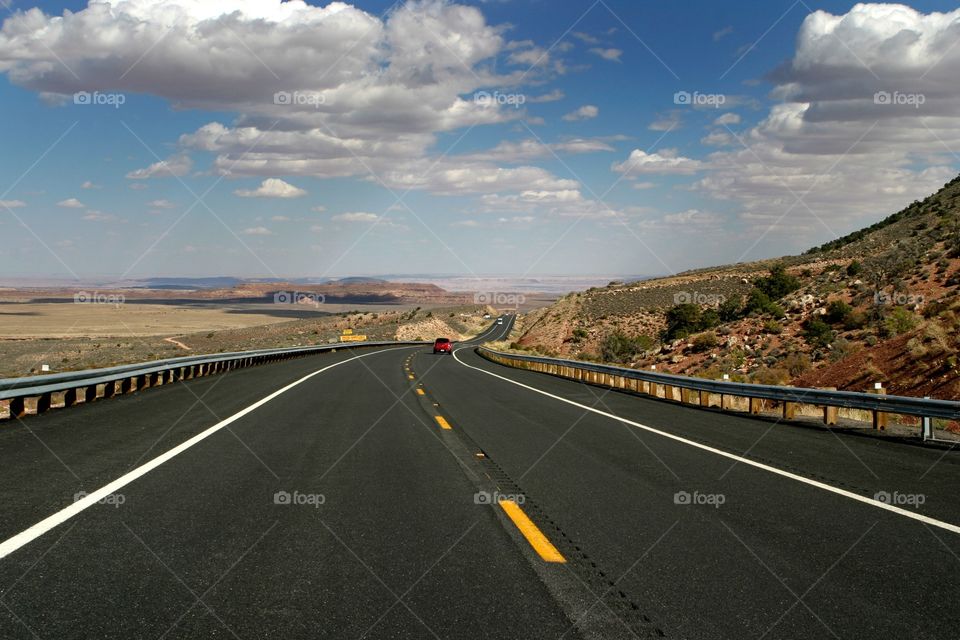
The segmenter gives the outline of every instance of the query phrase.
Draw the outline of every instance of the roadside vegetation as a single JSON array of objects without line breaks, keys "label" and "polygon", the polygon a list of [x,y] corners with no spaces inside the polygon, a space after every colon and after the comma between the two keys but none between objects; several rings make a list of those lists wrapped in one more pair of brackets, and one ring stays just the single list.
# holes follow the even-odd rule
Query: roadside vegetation
[{"label": "roadside vegetation", "polygon": [[729,375],[734,379],[772,384],[799,384],[864,390],[881,381],[892,392],[960,399],[960,352],[960,176],[938,192],[869,227],[794,256],[771,261],[696,270],[667,278],[629,283],[617,283],[568,296],[527,318],[525,334],[512,346],[541,353],[645,368],[656,364],[660,370],[709,377]]}]

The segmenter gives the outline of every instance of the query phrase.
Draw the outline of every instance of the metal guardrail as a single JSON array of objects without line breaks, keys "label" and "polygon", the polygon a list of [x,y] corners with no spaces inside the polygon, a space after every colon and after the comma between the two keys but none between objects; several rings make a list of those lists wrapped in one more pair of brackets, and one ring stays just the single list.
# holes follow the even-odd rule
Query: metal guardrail
[{"label": "metal guardrail", "polygon": [[769,400],[781,403],[785,419],[793,418],[797,405],[804,404],[823,407],[825,424],[837,424],[838,408],[857,409],[872,412],[874,428],[885,428],[887,414],[898,414],[960,421],[960,402],[902,396],[886,395],[880,390],[873,393],[755,384],[713,380],[577,361],[500,352],[479,346],[478,352],[489,360],[510,366],[528,369],[575,380],[655,395],[656,389],[651,394],[651,385],[664,386],[664,397],[691,404],[690,391],[698,391],[701,395],[697,402],[702,406],[709,406],[709,396],[705,397],[701,394],[715,394],[720,396],[720,409],[726,409],[725,397],[748,398],[750,413],[760,413],[760,400]]},{"label": "metal guardrail", "polygon": [[[418,346],[430,343],[418,341],[381,341],[288,348],[281,348],[180,357],[99,369],[0,380],[0,402],[6,402],[8,407],[6,419],[21,418],[27,415],[42,413],[54,407],[54,394],[63,394],[62,401],[56,408],[108,398],[118,395],[249,366],[343,349],[390,346]],[[28,407],[27,399],[36,399],[32,406]]]}]

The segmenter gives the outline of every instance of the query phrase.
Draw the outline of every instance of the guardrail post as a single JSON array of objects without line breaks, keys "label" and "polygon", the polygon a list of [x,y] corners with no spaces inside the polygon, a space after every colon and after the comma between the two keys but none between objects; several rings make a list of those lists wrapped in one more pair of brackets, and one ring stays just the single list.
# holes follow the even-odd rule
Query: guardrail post
[{"label": "guardrail post", "polygon": [[[872,412],[872,425],[874,430],[885,430],[887,423],[887,414],[876,410]],[[886,391],[882,387],[882,383],[875,383],[874,389],[871,392],[877,395],[886,395]]]},{"label": "guardrail post", "polygon": [[130,378],[125,378],[121,381],[120,390],[120,394],[126,394],[136,389],[136,377],[128,377]]},{"label": "guardrail post", "polygon": [[[922,439],[926,441],[934,439],[933,424],[933,420],[927,416],[922,417],[921,427]],[[924,400],[929,400],[930,396],[924,396]]]},{"label": "guardrail post", "polygon": [[[835,406],[823,405],[823,416],[824,423],[828,426],[835,426],[838,421],[839,408]],[[823,389],[830,391],[835,391],[836,387],[826,387]]]},{"label": "guardrail post", "polygon": [[73,388],[64,391],[63,396],[63,407],[65,408],[74,406],[77,402],[77,389]]},{"label": "guardrail post", "polygon": [[25,398],[21,397],[10,398],[8,408],[10,418],[23,418],[26,414]]},{"label": "guardrail post", "polygon": [[84,402],[88,403],[92,402],[96,400],[98,395],[98,385],[89,385],[84,388]]},{"label": "guardrail post", "polygon": [[761,411],[763,401],[759,398],[750,397],[748,398],[749,404],[749,413],[753,415],[758,415]]},{"label": "guardrail post", "polygon": [[699,406],[704,407],[709,407],[710,392],[705,390],[698,390],[698,400]]},{"label": "guardrail post", "polygon": [[797,403],[788,401],[784,401],[782,404],[782,420],[794,420],[797,407]]},{"label": "guardrail post", "polygon": [[38,396],[36,402],[36,414],[40,415],[39,414],[47,411],[51,408],[52,394],[50,393],[45,393]]}]

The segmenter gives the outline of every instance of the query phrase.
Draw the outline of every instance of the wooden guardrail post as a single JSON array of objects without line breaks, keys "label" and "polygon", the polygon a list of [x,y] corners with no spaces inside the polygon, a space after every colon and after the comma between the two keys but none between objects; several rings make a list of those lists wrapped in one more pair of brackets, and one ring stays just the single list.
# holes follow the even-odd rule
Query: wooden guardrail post
[{"label": "wooden guardrail post", "polygon": [[[839,408],[835,406],[823,405],[823,417],[824,423],[828,426],[833,426],[837,425],[838,421]],[[830,391],[835,391],[836,387],[826,387],[823,389]]]},{"label": "wooden guardrail post", "polygon": [[793,420],[795,417],[797,407],[797,403],[788,401],[784,401],[782,404],[782,420]]},{"label": "wooden guardrail post", "polygon": [[759,398],[750,397],[748,398],[749,404],[749,413],[753,415],[758,415],[761,411],[763,403],[763,400]]},{"label": "wooden guardrail post", "polygon": [[11,418],[23,418],[26,414],[25,398],[21,397],[10,398],[8,408],[9,414]]},{"label": "wooden guardrail post", "polygon": [[67,389],[63,394],[63,404],[64,408],[72,407],[77,404],[78,396],[76,387],[72,389]]},{"label": "wooden guardrail post", "polygon": [[[875,410],[872,413],[872,427],[876,430],[885,430],[887,423],[887,415],[889,414]],[[886,391],[883,389],[882,384],[878,382],[870,392],[877,395],[886,395]]]},{"label": "wooden guardrail post", "polygon": [[52,402],[52,393],[43,393],[37,397],[36,402],[36,414],[38,415],[47,411],[51,408]]}]

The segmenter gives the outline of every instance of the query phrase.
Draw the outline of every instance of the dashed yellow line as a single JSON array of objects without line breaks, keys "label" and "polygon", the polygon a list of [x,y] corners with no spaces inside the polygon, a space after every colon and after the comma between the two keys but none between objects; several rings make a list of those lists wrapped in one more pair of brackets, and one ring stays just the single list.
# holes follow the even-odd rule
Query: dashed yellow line
[{"label": "dashed yellow line", "polygon": [[417,388],[416,391],[417,395],[423,396],[425,393],[423,389],[419,388]]},{"label": "dashed yellow line", "polygon": [[416,377],[412,374],[408,375],[408,377],[410,380],[416,379],[414,378]]},{"label": "dashed yellow line", "polygon": [[447,422],[445,418],[441,416],[435,416],[435,419],[442,429],[446,430],[450,430],[452,429],[451,425]]},{"label": "dashed yellow line", "polygon": [[565,557],[558,550],[514,501],[501,499],[498,504],[517,527],[530,545],[544,561],[554,563],[566,563]]}]

